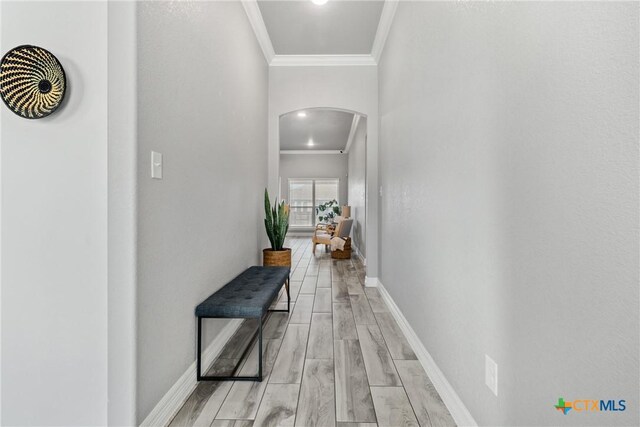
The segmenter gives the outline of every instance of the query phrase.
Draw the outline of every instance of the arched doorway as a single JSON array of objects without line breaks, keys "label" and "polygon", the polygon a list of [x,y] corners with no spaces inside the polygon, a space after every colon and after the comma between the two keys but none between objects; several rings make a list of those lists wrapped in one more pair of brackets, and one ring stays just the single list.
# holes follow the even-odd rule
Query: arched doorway
[{"label": "arched doorway", "polygon": [[280,115],[278,119],[278,145],[279,149],[278,190],[281,199],[286,200],[291,207],[290,234],[298,236],[310,235],[319,219],[315,210],[318,205],[337,200],[339,206],[349,206],[349,216],[353,218],[352,237],[352,245],[359,257],[366,263],[367,196],[367,116],[363,113],[339,108],[323,107],[312,107],[289,111]]}]

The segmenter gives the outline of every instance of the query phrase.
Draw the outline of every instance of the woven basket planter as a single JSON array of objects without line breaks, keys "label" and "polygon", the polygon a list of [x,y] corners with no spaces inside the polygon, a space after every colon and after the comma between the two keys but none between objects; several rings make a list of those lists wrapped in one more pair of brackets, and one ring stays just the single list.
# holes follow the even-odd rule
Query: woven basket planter
[{"label": "woven basket planter", "polygon": [[331,252],[331,258],[334,259],[347,259],[351,258],[352,253],[351,244],[351,238],[347,238],[347,239],[344,246],[344,250],[336,250]]},{"label": "woven basket planter", "polygon": [[277,251],[270,249],[263,249],[263,266],[278,266],[291,267],[291,248],[284,248],[281,250]]}]

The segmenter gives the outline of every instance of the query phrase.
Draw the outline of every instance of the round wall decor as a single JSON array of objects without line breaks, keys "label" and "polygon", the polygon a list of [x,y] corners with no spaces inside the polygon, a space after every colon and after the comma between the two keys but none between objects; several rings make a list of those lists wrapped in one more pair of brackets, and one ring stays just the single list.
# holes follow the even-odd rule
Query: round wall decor
[{"label": "round wall decor", "polygon": [[66,79],[63,67],[54,55],[45,49],[35,46],[23,45],[15,48],[6,53],[0,62],[0,96],[9,109],[19,116],[30,119],[36,119],[46,117],[56,110],[64,98],[66,87]]}]

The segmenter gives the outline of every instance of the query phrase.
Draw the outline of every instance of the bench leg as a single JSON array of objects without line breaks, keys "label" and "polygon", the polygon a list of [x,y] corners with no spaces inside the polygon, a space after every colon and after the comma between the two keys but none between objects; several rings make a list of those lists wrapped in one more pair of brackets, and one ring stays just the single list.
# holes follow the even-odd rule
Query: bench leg
[{"label": "bench leg", "polygon": [[288,276],[285,287],[286,289],[288,299],[287,304],[287,312],[290,312],[290,276]]},{"label": "bench leg", "polygon": [[287,308],[286,310],[282,309],[270,309],[267,311],[272,312],[290,312],[290,305],[291,301],[290,294],[290,275],[285,282],[284,284],[287,295]]},{"label": "bench leg", "polygon": [[[262,347],[263,339],[262,335],[263,323],[263,319],[259,318],[259,327],[250,340],[248,345],[239,359],[230,376],[212,376],[202,375],[202,366],[201,341],[202,317],[198,317],[197,338],[197,381],[255,381],[262,382],[262,369],[263,363],[262,358],[263,354]],[[259,349],[258,374],[255,376],[234,376],[236,372],[242,363],[255,342],[256,335],[258,335],[259,344]]]},{"label": "bench leg", "polygon": [[262,325],[263,321],[261,316],[259,323],[259,338],[258,347],[259,345],[258,352],[258,381],[260,382],[262,381],[263,353],[263,346]]},{"label": "bench leg", "polygon": [[197,381],[201,381],[201,332],[202,318],[198,316],[197,335]]}]

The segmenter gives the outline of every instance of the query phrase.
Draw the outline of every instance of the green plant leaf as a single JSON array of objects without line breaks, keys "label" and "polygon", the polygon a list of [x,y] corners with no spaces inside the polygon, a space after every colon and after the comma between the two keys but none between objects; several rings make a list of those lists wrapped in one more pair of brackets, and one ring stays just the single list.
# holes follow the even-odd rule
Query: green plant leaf
[{"label": "green plant leaf", "polygon": [[275,249],[275,239],[273,223],[273,216],[271,215],[270,202],[268,192],[265,187],[265,193],[264,197],[265,201],[265,226],[266,232],[270,242],[272,249]]},{"label": "green plant leaf", "polygon": [[285,213],[285,205],[284,201],[280,202],[276,199],[273,205],[271,205],[267,189],[265,187],[265,227],[271,246],[272,250],[282,250],[284,245],[289,224],[289,213]]}]

